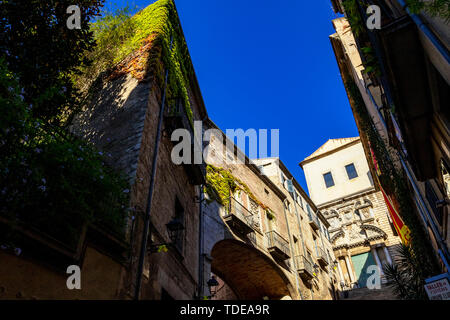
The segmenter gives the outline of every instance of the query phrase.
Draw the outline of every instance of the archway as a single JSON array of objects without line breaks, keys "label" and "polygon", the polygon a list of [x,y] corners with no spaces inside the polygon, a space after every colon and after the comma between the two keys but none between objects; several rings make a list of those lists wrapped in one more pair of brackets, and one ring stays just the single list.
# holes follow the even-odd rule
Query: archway
[{"label": "archway", "polygon": [[263,253],[251,246],[240,241],[228,239],[220,241],[214,245],[211,254],[212,258],[211,271],[216,274],[226,282],[237,296],[240,300],[259,300],[266,297],[272,300],[277,300],[287,297],[285,296],[295,297],[294,289],[288,278],[276,263]]}]

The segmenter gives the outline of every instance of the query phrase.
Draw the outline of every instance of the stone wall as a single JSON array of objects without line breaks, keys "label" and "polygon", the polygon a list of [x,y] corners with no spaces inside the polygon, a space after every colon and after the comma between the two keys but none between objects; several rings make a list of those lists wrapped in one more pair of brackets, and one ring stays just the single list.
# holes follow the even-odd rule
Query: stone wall
[{"label": "stone wall", "polygon": [[[298,276],[299,289],[302,293],[302,298],[307,299],[324,300],[333,299],[333,285],[336,286],[339,281],[339,276],[333,266],[332,263],[335,259],[332,247],[324,231],[326,220],[321,222],[322,225],[319,230],[313,229],[310,224],[308,215],[306,211],[306,202],[312,202],[294,179],[294,187],[300,200],[294,199],[292,194],[287,189],[286,184],[282,183],[281,177],[282,173],[287,179],[293,179],[292,175],[277,157],[264,159],[252,160],[258,165],[264,167],[264,172],[269,178],[286,196],[286,201],[290,203],[285,210],[289,226],[291,238],[290,243],[295,256],[302,255],[307,256],[307,252],[311,254],[312,262],[317,264],[318,268],[317,277],[311,280],[305,280]],[[316,247],[314,243],[314,238],[316,238],[317,246],[324,249],[330,256],[328,265],[321,266],[317,260]],[[294,260],[292,264],[294,267]]]},{"label": "stone wall", "polygon": [[[343,280],[353,288],[357,288],[357,284],[351,284],[355,282],[355,271],[351,257],[370,252],[374,256],[374,250],[382,250],[384,259],[386,259],[384,248],[386,248],[390,261],[395,263],[397,249],[401,242],[400,238],[396,234],[394,227],[389,221],[388,210],[381,192],[372,191],[349,198],[344,201],[334,203],[321,209],[330,222],[330,234],[336,257],[338,258],[340,271],[343,273]],[[385,299],[392,299],[394,295],[383,285],[381,289],[365,290],[361,290],[356,297],[363,299],[375,300],[381,297]],[[385,283],[382,267],[382,263],[389,263],[389,260],[379,261],[375,261],[380,268],[381,274],[381,284]],[[355,207],[359,204],[369,203],[370,200],[370,206],[358,210]],[[360,226],[373,226],[376,228],[363,228]],[[364,293],[368,296],[363,297]]]},{"label": "stone wall", "polygon": [[[106,154],[110,156],[110,163],[116,168],[126,173],[130,181],[131,197],[130,206],[134,212],[134,220],[129,221],[129,238],[131,245],[131,260],[128,270],[123,275],[119,297],[130,298],[134,296],[135,282],[144,224],[144,216],[146,211],[150,186],[158,123],[161,108],[164,84],[157,82],[162,77],[148,76],[146,81],[139,82],[127,74],[111,81],[105,80],[98,91],[94,94],[88,107],[74,121],[73,131],[93,142]],[[161,132],[154,188],[150,213],[151,231],[149,238],[152,244],[166,244],[170,242],[165,225],[175,217],[175,204],[177,200],[183,209],[183,219],[184,229],[181,249],[169,245],[169,252],[148,253],[145,262],[142,292],[142,299],[160,299],[164,290],[170,296],[176,299],[192,299],[197,295],[198,275],[198,262],[199,206],[195,199],[199,194],[199,186],[192,185],[189,181],[186,167],[174,164],[171,159],[173,145],[164,117]],[[198,105],[199,98],[193,93],[195,88],[189,88],[190,98],[195,119],[199,118],[202,107]]]},{"label": "stone wall", "polygon": [[[248,282],[258,282],[258,286],[265,289],[266,295],[269,299],[281,299],[290,296],[294,299],[333,299],[332,279],[336,277],[335,272],[330,265],[319,268],[315,280],[303,281],[298,275],[294,258],[303,252],[301,242],[307,243],[310,252],[315,252],[312,237],[313,232],[319,244],[328,250],[333,255],[328,239],[322,237],[322,231],[318,232],[313,231],[309,224],[307,215],[299,205],[294,206],[294,201],[277,179],[262,174],[256,166],[250,163],[245,164],[232,162],[232,155],[239,152],[232,143],[226,148],[226,142],[221,131],[217,130],[211,137],[206,161],[227,170],[247,185],[251,192],[258,200],[271,209],[275,218],[270,220],[262,208],[256,209],[258,216],[258,226],[256,231],[249,235],[242,235],[225,222],[224,218],[227,214],[227,210],[216,202],[209,199],[203,203],[204,221],[203,227],[204,233],[204,274],[205,282],[210,278],[212,273],[218,274],[229,288],[238,298],[243,299],[253,298],[262,299],[261,294],[255,296],[242,284]],[[268,247],[267,233],[274,230],[286,241],[289,256],[286,260],[281,261],[271,254]],[[219,251],[220,247],[220,254],[236,262],[232,263],[225,262],[230,270],[225,274],[220,274],[221,270],[214,261],[221,260],[217,255]],[[246,209],[255,212],[254,205],[248,195],[242,192],[241,196],[233,195]],[[284,283],[274,281],[272,290],[268,289],[271,277],[266,276],[274,270],[282,273],[288,281]],[[275,286],[281,287],[286,286],[290,287],[289,294],[282,296],[282,291],[276,291]],[[285,208],[284,201],[288,196],[292,204],[289,209]],[[232,241],[237,241],[247,246],[231,245]],[[253,279],[251,271],[259,274],[259,279]],[[204,129],[218,129],[211,124]],[[248,256],[254,254],[255,258],[248,260]],[[302,231],[300,236],[299,227],[299,218]],[[279,292],[276,296],[267,292]],[[300,214],[297,220],[296,207]],[[270,258],[270,263],[262,261]]]}]

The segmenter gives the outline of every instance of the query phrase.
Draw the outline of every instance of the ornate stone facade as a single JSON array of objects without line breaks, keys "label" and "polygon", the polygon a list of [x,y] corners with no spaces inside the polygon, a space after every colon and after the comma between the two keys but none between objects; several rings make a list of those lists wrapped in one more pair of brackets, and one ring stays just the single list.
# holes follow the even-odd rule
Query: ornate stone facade
[{"label": "ornate stone facade", "polygon": [[[382,265],[395,263],[396,246],[400,244],[400,239],[397,235],[391,222],[388,210],[381,192],[376,190],[371,179],[371,175],[359,137],[350,139],[336,139],[328,142],[301,164],[305,171],[310,192],[319,203],[318,207],[329,222],[330,241],[337,259],[337,266],[341,281],[339,287],[345,294],[340,297],[357,297],[363,299],[394,298],[391,292],[384,286],[385,280]],[[381,288],[370,290],[372,276],[375,271],[370,266],[377,267]],[[324,176],[327,172],[332,176],[333,182],[326,185]],[[359,289],[358,295],[347,291]]]}]

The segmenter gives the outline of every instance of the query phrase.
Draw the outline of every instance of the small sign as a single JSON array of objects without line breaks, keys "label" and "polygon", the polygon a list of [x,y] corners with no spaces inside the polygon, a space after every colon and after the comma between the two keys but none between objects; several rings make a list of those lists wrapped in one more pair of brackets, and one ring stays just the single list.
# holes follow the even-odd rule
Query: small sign
[{"label": "small sign", "polygon": [[447,277],[434,281],[425,284],[425,289],[427,293],[430,300],[450,300],[450,286],[449,281]]}]

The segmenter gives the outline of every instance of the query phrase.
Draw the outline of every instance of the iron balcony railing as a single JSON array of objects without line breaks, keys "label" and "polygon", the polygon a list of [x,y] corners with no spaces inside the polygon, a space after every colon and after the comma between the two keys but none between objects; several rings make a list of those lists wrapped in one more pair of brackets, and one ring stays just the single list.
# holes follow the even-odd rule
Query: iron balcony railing
[{"label": "iron balcony railing", "polygon": [[229,197],[229,204],[226,210],[224,220],[228,222],[234,227],[238,228],[242,232],[246,234],[252,232],[256,229],[259,229],[259,220],[257,214],[253,214],[247,209],[239,202],[232,197]]},{"label": "iron balcony railing", "polygon": [[310,225],[313,229],[318,230],[319,228],[319,222],[317,218],[313,213],[309,212],[308,215]]},{"label": "iron balcony railing", "polygon": [[328,265],[329,263],[327,254],[322,248],[318,247],[317,250],[317,256],[318,262],[324,265]]},{"label": "iron balcony railing", "polygon": [[283,238],[280,234],[275,231],[271,231],[266,233],[267,245],[268,250],[279,258],[283,260],[290,258],[290,254],[289,245],[288,241]]},{"label": "iron balcony railing", "polygon": [[303,255],[298,255],[300,256],[296,256],[296,258],[297,270],[302,277],[308,279],[313,277],[314,276],[313,263]]}]

